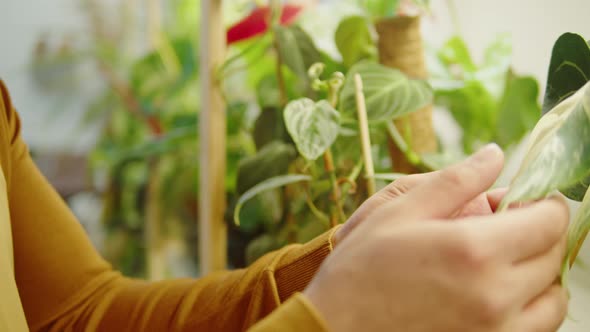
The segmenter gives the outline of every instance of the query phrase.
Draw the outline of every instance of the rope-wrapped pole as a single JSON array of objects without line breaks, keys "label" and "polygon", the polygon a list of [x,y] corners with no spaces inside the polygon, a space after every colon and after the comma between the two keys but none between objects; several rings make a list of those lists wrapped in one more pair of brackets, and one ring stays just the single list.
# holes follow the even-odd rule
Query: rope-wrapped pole
[{"label": "rope-wrapped pole", "polygon": [[[411,17],[401,16],[382,20],[376,23],[376,27],[379,37],[378,44],[380,61],[383,65],[400,70],[411,78],[418,79],[426,79],[428,76],[420,27],[420,17]],[[435,152],[437,148],[437,142],[432,119],[432,104],[420,110],[410,114],[395,121],[396,126],[413,151],[419,154],[431,152]],[[390,140],[390,154],[395,171],[403,173],[414,173],[419,170],[405,158],[404,153]]]}]

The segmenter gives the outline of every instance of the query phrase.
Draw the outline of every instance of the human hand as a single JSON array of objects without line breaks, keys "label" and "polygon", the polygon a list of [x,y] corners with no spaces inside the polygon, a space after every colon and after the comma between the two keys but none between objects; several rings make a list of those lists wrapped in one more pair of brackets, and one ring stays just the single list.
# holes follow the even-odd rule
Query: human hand
[{"label": "human hand", "polygon": [[[428,173],[408,175],[393,182],[366,200],[353,214],[342,227],[335,232],[332,240],[334,247],[347,237],[356,227],[367,219],[369,215],[384,205],[407,194],[421,186],[426,185],[441,176],[452,177],[463,177],[465,182],[477,183],[476,188],[490,187],[498,177],[503,167],[504,161],[503,153],[495,146],[488,146],[477,153],[489,158],[488,164],[484,166],[485,172],[471,167],[472,159],[468,159],[448,169]],[[461,191],[460,195],[471,199],[463,204],[455,211],[448,216],[453,218],[477,215],[485,215],[493,213],[506,193],[506,189],[502,188],[479,194],[474,197],[468,192],[464,192],[473,189],[461,187],[454,188]]]},{"label": "human hand", "polygon": [[493,151],[478,154],[465,164],[441,171],[439,175],[376,209],[346,237],[324,263],[304,293],[319,311],[332,331],[386,331],[397,330],[407,332],[552,332],[557,330],[567,312],[567,298],[563,289],[553,283],[557,278],[564,252],[568,217],[568,210],[563,201],[553,198],[495,215],[461,217],[453,223],[445,222],[490,186],[495,170]]}]

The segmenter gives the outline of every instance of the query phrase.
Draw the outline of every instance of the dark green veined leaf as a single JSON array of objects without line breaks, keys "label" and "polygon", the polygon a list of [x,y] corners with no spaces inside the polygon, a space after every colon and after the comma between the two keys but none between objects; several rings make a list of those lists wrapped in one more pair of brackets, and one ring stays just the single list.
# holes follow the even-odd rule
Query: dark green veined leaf
[{"label": "dark green veined leaf", "polygon": [[345,66],[350,67],[361,60],[374,58],[376,56],[377,52],[369,27],[369,23],[365,17],[359,16],[353,16],[347,18],[340,22],[335,34],[335,39],[336,45],[341,55]]},{"label": "dark green veined leaf", "polygon": [[252,133],[257,149],[261,149],[266,145],[274,141],[290,142],[290,138],[285,127],[281,112],[278,108],[272,107],[262,108],[262,110],[255,122],[254,128]]},{"label": "dark green veined leaf", "polygon": [[313,179],[309,176],[305,175],[283,175],[268,179],[258,184],[247,191],[241,196],[236,204],[234,212],[234,221],[238,226],[240,223],[240,211],[245,202],[249,200],[262,192],[282,187],[290,184],[307,181],[311,181]]},{"label": "dark green veined leaf", "polygon": [[301,80],[306,81],[308,80],[307,70],[315,63],[321,61],[322,56],[316,47],[311,37],[303,30],[299,27],[294,25],[295,26],[285,27],[280,26],[275,28],[275,33],[278,45],[280,55],[285,65],[298,76]]},{"label": "dark green veined leaf", "polygon": [[588,43],[585,39],[578,35],[570,33],[565,33],[556,42],[554,46],[548,76],[548,81],[543,106],[543,114],[545,114],[563,100],[574,93],[583,86],[590,80],[590,48]]},{"label": "dark green veined leaf", "polygon": [[[590,172],[590,83],[588,83],[574,95],[568,98],[544,116],[540,120],[531,134],[529,146],[519,171],[513,180],[509,190],[502,203],[502,209],[515,202],[525,202],[543,197],[555,190],[561,190],[569,188],[586,179]],[[570,198],[580,200],[585,192],[571,194]]]},{"label": "dark green veined leaf", "polygon": [[531,77],[513,77],[508,80],[504,95],[499,107],[496,134],[496,142],[502,146],[508,146],[518,142],[535,126],[541,115],[540,106],[538,102],[538,97],[539,89],[537,81]]},{"label": "dark green veined leaf", "polygon": [[280,175],[286,174],[288,169],[289,164],[293,161],[296,156],[296,152],[292,146],[278,141],[274,141],[264,147],[254,155],[246,158],[242,159],[238,165],[237,176],[237,182],[236,187],[238,194],[242,194],[257,184],[269,178]]},{"label": "dark green veined leaf", "polygon": [[279,224],[282,219],[284,205],[282,197],[282,192],[280,188],[277,188],[262,192],[251,199],[242,206],[240,212],[240,230],[246,233],[254,234],[262,230],[268,230],[273,229],[275,225]]},{"label": "dark green veined leaf", "polygon": [[315,160],[324,153],[334,142],[338,136],[340,128],[340,115],[327,101],[323,100],[316,103],[307,98],[303,98],[290,102],[284,110],[284,119],[287,130],[294,141],[300,154],[307,160]]},{"label": "dark green veined leaf", "polygon": [[355,65],[350,69],[340,96],[341,102],[340,106],[342,112],[352,117],[356,117],[356,108],[355,85],[354,78],[355,74],[360,74],[363,80],[363,85],[367,108],[367,115],[370,122],[386,121],[394,119],[419,109],[430,103],[433,96],[432,90],[426,81],[418,80],[411,80],[398,70],[389,68],[375,63],[364,61]]}]

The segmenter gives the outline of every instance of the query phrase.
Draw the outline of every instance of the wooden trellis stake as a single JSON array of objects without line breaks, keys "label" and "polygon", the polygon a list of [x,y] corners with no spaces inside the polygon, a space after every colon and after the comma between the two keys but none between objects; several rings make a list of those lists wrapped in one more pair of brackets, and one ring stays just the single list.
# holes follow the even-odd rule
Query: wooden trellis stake
[{"label": "wooden trellis stake", "polygon": [[226,153],[226,120],[225,107],[220,88],[216,78],[216,69],[224,58],[226,42],[222,17],[222,0],[201,0],[201,7],[200,70],[201,100],[199,137],[200,143],[199,236],[199,260],[201,274],[206,274],[227,268],[227,229],[224,219],[226,205],[225,188]]}]

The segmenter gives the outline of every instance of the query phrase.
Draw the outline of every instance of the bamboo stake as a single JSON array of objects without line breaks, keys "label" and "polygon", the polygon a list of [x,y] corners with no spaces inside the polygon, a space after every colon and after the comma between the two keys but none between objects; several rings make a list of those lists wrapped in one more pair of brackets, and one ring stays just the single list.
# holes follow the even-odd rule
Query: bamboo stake
[{"label": "bamboo stake", "polygon": [[224,57],[225,49],[225,37],[222,16],[222,0],[201,0],[201,55],[200,59],[201,77],[200,144],[200,177],[199,206],[199,253],[201,273],[205,274],[227,268],[227,228],[224,221],[224,215],[226,206],[225,187],[226,155],[226,120],[225,107],[220,87],[215,75],[217,67]]},{"label": "bamboo stake", "polygon": [[365,174],[367,183],[367,190],[370,197],[376,192],[376,186],[374,176],[374,166],[371,151],[371,146],[365,99],[363,91],[363,83],[361,75],[356,73],[354,77],[355,81],[355,91],[357,106],[357,111],[359,122],[359,126],[365,170]]}]

